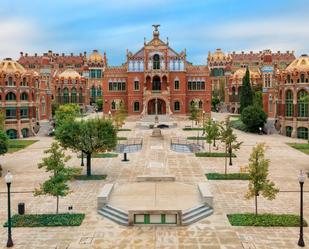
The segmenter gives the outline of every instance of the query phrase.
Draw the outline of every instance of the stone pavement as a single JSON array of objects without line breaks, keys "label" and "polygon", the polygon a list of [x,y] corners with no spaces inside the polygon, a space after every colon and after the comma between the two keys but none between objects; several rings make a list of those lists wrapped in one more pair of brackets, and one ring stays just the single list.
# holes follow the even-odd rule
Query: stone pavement
[{"label": "stone pavement", "polygon": [[[231,227],[225,214],[240,212],[254,212],[254,201],[244,199],[248,183],[244,181],[210,181],[209,185],[214,196],[214,214],[192,225],[185,227],[140,226],[128,227],[121,226],[97,214],[96,205],[96,197],[101,187],[107,182],[129,183],[134,182],[137,175],[156,173],[171,174],[175,175],[177,181],[187,183],[197,183],[205,180],[204,174],[208,172],[224,172],[224,158],[198,158],[191,154],[179,153],[170,150],[170,137],[179,137],[196,136],[198,131],[181,131],[185,125],[191,125],[190,121],[179,122],[177,128],[163,130],[164,139],[150,137],[152,131],[135,128],[135,121],[128,121],[125,126],[134,130],[126,132],[120,132],[120,136],[135,137],[143,137],[143,149],[139,152],[129,155],[130,162],[121,162],[122,155],[116,158],[92,159],[93,173],[109,175],[105,181],[75,181],[70,184],[73,191],[69,196],[60,199],[60,212],[66,212],[69,205],[73,205],[74,212],[86,212],[86,217],[81,227],[21,228],[13,228],[14,248],[22,249],[103,248],[203,248],[242,249],[297,248],[299,228],[275,228]],[[297,178],[300,169],[309,170],[309,156],[287,146],[285,142],[302,141],[277,135],[263,136],[244,133],[236,130],[239,140],[244,142],[233,161],[233,165],[228,168],[228,172],[238,172],[240,166],[246,165],[252,148],[257,142],[264,142],[268,145],[267,156],[271,160],[270,171],[270,177],[282,191],[299,191],[299,186]],[[50,146],[53,138],[45,137],[39,137],[40,141],[21,151],[0,157],[5,173],[8,168],[14,176],[12,191],[31,191],[49,176],[43,171],[37,168],[37,164],[44,155],[43,151]],[[297,214],[299,210],[299,192],[280,192],[275,200],[269,201],[259,198],[259,212],[280,213],[292,213]],[[25,201],[27,213],[55,213],[56,201],[53,197],[35,197],[30,193],[13,193],[12,198],[13,213],[17,213],[17,204]],[[7,203],[6,194],[0,193],[0,221],[1,225],[6,219]],[[307,192],[304,195],[305,205],[304,209],[306,221],[309,221],[309,183],[308,178],[304,187]],[[7,233],[6,228],[0,227],[0,248],[5,248]],[[68,152],[74,156],[69,162],[69,166],[80,166],[80,161],[74,153]],[[309,229],[305,228],[305,241],[309,246]],[[0,192],[7,190],[1,177]],[[223,114],[213,114],[218,119],[223,119]],[[162,164],[150,164],[154,162]]]}]

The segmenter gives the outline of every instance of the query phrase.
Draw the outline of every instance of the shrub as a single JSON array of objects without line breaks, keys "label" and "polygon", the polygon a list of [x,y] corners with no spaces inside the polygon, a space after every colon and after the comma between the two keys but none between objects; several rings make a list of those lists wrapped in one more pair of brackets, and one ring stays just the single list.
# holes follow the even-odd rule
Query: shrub
[{"label": "shrub", "polygon": [[246,132],[248,132],[248,129],[246,125],[239,119],[235,120],[230,121],[230,123],[231,127],[236,129],[239,130]]},{"label": "shrub", "polygon": [[207,173],[206,176],[208,180],[249,180],[249,174],[247,173],[230,173],[226,174],[216,173]]},{"label": "shrub", "polygon": [[[225,157],[225,153],[223,152],[199,152],[195,153],[196,157]],[[232,155],[232,157],[236,157],[236,154],[232,153],[231,157]]]},{"label": "shrub", "polygon": [[241,116],[241,120],[246,126],[249,132],[257,132],[259,131],[259,127],[261,127],[263,128],[267,120],[267,115],[262,109],[262,108],[255,106],[248,106],[242,111]]},{"label": "shrub", "polygon": [[83,175],[77,175],[73,177],[75,178],[73,179],[78,180],[82,180],[80,181],[87,180],[105,180],[107,176],[105,175],[89,175],[91,176]]}]

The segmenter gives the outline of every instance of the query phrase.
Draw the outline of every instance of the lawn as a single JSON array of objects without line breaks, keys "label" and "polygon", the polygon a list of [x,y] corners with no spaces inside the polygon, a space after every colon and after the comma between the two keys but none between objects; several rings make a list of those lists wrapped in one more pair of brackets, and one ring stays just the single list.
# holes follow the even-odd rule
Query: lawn
[{"label": "lawn", "polygon": [[73,177],[75,178],[73,179],[82,181],[93,180],[105,180],[107,176],[108,175],[93,175],[89,176],[85,175],[77,175]]},{"label": "lawn", "polygon": [[230,173],[226,174],[218,173],[207,173],[206,176],[208,180],[249,180],[249,174],[247,173]]},{"label": "lawn", "polygon": [[[277,227],[298,227],[300,223],[300,219],[299,215],[283,214],[262,214],[256,215],[252,213],[244,213],[242,214],[228,214],[227,216],[229,221],[232,226],[253,226],[272,227],[276,226]],[[307,222],[304,219],[304,226],[308,226]]]},{"label": "lawn", "polygon": [[[225,157],[225,153],[223,152],[198,152],[194,154],[196,155],[194,156],[199,157]],[[232,153],[232,157],[235,158],[236,156],[236,154]],[[227,157],[229,157],[229,154],[227,154]]]},{"label": "lawn", "polygon": [[93,153],[92,158],[113,158],[118,157],[118,154],[116,153],[100,153],[96,154],[94,154]]},{"label": "lawn", "polygon": [[309,155],[309,143],[287,143],[289,146],[302,152],[308,155]]},{"label": "lawn", "polygon": [[18,151],[27,147],[38,141],[39,140],[22,140],[10,139],[9,142],[8,149],[8,153],[12,153]]},{"label": "lawn", "polygon": [[[68,214],[37,214],[17,215],[17,214],[12,216],[12,226],[15,227],[41,227],[62,226],[80,226],[82,222],[85,217],[85,214],[72,214],[66,213]],[[7,221],[4,225],[4,227],[7,227]]]}]

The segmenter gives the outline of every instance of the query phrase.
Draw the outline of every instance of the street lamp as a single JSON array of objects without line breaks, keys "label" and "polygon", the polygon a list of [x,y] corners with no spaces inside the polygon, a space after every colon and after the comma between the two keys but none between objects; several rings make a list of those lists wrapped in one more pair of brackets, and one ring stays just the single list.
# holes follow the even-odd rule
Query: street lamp
[{"label": "street lamp", "polygon": [[5,177],[5,181],[7,185],[8,201],[8,234],[7,247],[13,247],[13,245],[11,229],[12,224],[11,223],[11,211],[10,194],[10,188],[12,181],[13,177],[11,173],[8,171]]},{"label": "street lamp", "polygon": [[298,178],[300,186],[300,231],[298,243],[298,246],[303,247],[305,247],[305,244],[303,238],[303,186],[305,179],[305,175],[304,175],[302,170],[301,170],[299,175]]}]

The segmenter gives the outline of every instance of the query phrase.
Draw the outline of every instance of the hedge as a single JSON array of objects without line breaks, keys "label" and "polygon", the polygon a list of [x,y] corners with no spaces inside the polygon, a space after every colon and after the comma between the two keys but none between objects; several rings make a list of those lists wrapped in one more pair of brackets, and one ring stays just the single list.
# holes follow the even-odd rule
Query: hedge
[{"label": "hedge", "polygon": [[[194,156],[199,157],[225,157],[225,153],[223,152],[198,152],[194,154],[196,155]],[[236,156],[236,154],[232,153],[232,157],[235,158]],[[227,153],[226,156],[229,157],[229,153]]]},{"label": "hedge", "polygon": [[249,174],[247,173],[230,173],[226,174],[216,173],[207,173],[206,176],[208,180],[249,180]]}]

